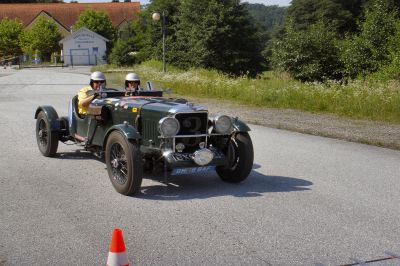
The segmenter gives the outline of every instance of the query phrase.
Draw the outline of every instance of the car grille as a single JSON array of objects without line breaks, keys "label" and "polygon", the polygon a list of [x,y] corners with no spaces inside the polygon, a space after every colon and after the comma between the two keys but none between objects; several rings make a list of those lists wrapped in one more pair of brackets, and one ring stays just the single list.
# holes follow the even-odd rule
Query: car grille
[{"label": "car grille", "polygon": [[[180,125],[180,130],[178,134],[175,139],[175,144],[179,143],[183,143],[185,146],[184,153],[192,153],[199,149],[199,144],[202,142],[206,142],[206,137],[195,137],[196,135],[201,134],[206,134],[208,131],[208,114],[205,112],[198,113],[179,113],[174,116],[179,121]],[[192,136],[194,137],[179,137],[180,135]]]},{"label": "car grille", "polygon": [[203,134],[207,133],[208,125],[208,119],[206,111],[201,113],[180,113],[176,114],[175,118],[179,121],[180,125],[180,130],[178,134],[179,135],[192,135]]},{"label": "car grille", "polygon": [[[185,145],[185,149],[181,152],[186,153],[192,153],[199,149],[202,142],[206,143],[206,136],[196,136],[202,134],[206,134],[208,131],[208,112],[200,112],[198,113],[176,113],[175,118],[180,122],[180,130],[174,140],[175,145],[179,143],[183,143]],[[142,120],[141,129],[142,137],[144,141],[145,145],[149,145],[151,141],[157,148],[162,142],[159,138],[160,134],[158,131],[158,121],[144,119]],[[175,147],[172,146],[173,150],[175,151]],[[186,137],[179,137],[184,136]]]}]

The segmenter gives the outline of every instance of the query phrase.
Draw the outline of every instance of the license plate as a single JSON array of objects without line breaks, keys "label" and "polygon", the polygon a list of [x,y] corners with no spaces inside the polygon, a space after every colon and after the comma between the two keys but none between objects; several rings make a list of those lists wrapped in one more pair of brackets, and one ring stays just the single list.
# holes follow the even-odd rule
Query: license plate
[{"label": "license plate", "polygon": [[177,175],[190,174],[194,174],[207,172],[215,170],[215,166],[204,166],[202,167],[181,168],[177,168],[172,171],[171,175]]}]

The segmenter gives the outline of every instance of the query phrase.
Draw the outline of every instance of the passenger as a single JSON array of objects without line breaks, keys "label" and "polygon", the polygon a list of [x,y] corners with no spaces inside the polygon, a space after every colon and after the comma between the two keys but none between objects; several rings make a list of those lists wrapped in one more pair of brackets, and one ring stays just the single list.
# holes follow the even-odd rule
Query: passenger
[{"label": "passenger", "polygon": [[136,95],[139,93],[137,92],[141,90],[140,86],[140,80],[139,76],[135,73],[128,73],[125,78],[125,88],[127,92],[126,92],[125,96],[131,96]]},{"label": "passenger", "polygon": [[96,71],[91,74],[90,79],[90,86],[87,86],[81,89],[78,93],[78,113],[81,115],[86,115],[87,113],[87,108],[92,101],[94,99],[98,96],[101,89],[105,86],[106,80],[105,76],[102,72]]}]

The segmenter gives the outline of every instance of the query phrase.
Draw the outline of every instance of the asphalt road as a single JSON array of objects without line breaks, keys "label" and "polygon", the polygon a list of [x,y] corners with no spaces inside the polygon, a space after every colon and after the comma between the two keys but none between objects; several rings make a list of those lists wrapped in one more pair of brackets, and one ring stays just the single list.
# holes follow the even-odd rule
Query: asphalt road
[{"label": "asphalt road", "polygon": [[[64,73],[60,70],[26,70],[20,71],[0,70],[0,265],[105,265],[112,231],[116,226],[123,230],[128,258],[132,265],[317,265],[337,265],[355,262],[351,258],[369,260],[387,257],[386,250],[400,255],[400,152],[376,147],[251,125],[251,135],[255,149],[255,164],[251,175],[244,183],[237,185],[222,183],[214,172],[206,175],[172,177],[167,188],[160,177],[147,177],[143,182],[141,194],[137,197],[122,196],[113,189],[102,161],[85,152],[76,152],[77,146],[60,144],[57,158],[42,157],[36,145],[34,113],[38,105],[53,105],[60,115],[67,115],[68,100],[89,80],[87,76],[71,71]],[[400,260],[389,260],[369,265],[400,265]]]}]

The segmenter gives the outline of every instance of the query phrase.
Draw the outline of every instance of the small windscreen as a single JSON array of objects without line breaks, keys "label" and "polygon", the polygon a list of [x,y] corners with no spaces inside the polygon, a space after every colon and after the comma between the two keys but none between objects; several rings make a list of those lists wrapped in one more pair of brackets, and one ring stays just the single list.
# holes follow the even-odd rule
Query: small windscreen
[{"label": "small windscreen", "polygon": [[148,96],[161,97],[163,96],[163,92],[161,91],[139,91],[138,94],[138,96]]}]

